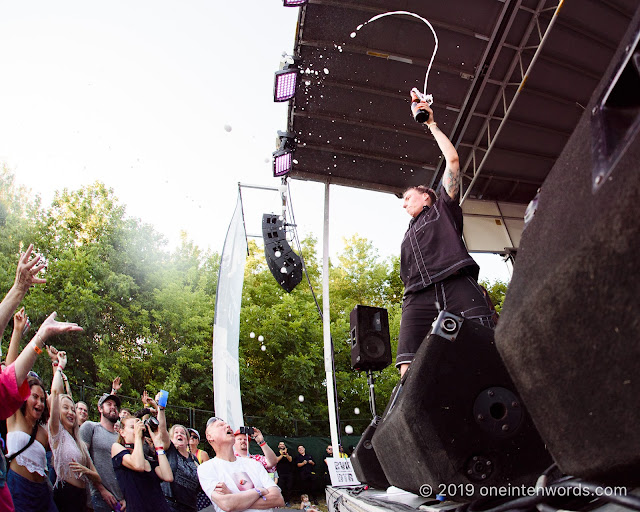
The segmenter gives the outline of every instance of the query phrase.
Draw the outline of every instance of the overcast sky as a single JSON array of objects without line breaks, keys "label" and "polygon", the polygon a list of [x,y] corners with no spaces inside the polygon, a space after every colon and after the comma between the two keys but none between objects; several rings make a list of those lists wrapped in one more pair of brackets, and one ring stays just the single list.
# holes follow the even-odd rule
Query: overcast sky
[{"label": "overcast sky", "polygon": [[[280,181],[272,177],[271,162],[277,131],[286,129],[287,104],[273,104],[273,74],[279,67],[283,52],[293,52],[298,8],[283,8],[281,0],[246,0],[242,2],[145,0],[127,1],[30,0],[29,2],[0,2],[0,160],[14,172],[18,182],[40,194],[47,205],[56,190],[77,188],[100,180],[113,189],[129,214],[155,226],[175,247],[182,229],[201,247],[220,251],[237,196],[238,183],[277,187]],[[398,254],[401,239],[409,219],[393,195],[331,186],[331,254],[341,251],[343,238],[356,233],[371,240],[383,257]],[[311,233],[322,239],[324,185],[291,180],[292,201],[301,236]],[[280,210],[278,193],[243,189],[247,232],[260,235],[262,213]],[[481,266],[481,278],[509,280],[509,270],[499,257],[475,256]]]}]

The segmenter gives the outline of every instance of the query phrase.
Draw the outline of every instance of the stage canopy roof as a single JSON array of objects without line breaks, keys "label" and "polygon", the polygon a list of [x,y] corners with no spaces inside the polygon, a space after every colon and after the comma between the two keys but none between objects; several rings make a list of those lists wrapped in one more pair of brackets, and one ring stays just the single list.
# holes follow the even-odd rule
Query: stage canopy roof
[{"label": "stage canopy roof", "polygon": [[477,219],[489,229],[506,230],[502,235],[481,236],[472,244],[465,228],[465,237],[471,249],[501,252],[518,245],[525,206],[535,195],[563,149],[609,63],[637,7],[637,0],[564,0],[559,7],[559,0],[310,0],[300,11],[295,46],[303,73],[289,111],[287,130],[295,133],[298,142],[291,177],[401,194],[407,186],[420,184],[439,185],[444,168],[440,152],[428,130],[410,117],[409,92],[412,87],[423,89],[426,70],[434,48],[434,35],[423,21],[407,15],[388,16],[356,29],[376,14],[397,10],[410,11],[427,19],[433,25],[440,43],[429,77],[427,92],[434,96],[434,119],[458,149],[463,176],[462,194],[466,228]]}]

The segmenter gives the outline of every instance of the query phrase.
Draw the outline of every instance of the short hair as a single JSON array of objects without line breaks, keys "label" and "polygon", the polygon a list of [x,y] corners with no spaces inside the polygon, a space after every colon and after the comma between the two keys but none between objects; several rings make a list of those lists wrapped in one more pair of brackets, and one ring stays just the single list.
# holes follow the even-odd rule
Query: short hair
[{"label": "short hair", "polygon": [[432,205],[437,200],[437,196],[434,190],[431,188],[425,185],[419,185],[415,186],[411,186],[407,187],[403,193],[403,196],[407,191],[412,190],[417,190],[419,193],[424,194],[428,194],[432,201]]}]

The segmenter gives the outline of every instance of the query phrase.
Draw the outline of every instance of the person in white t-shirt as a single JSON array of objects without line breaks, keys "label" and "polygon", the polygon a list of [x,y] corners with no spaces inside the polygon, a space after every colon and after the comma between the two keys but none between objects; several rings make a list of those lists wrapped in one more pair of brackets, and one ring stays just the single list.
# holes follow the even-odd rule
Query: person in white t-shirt
[{"label": "person in white t-shirt", "polygon": [[284,501],[279,488],[269,476],[262,464],[249,458],[239,457],[234,456],[234,432],[230,425],[218,417],[213,417],[208,420],[205,433],[207,440],[216,453],[215,457],[201,464],[198,468],[198,477],[203,490],[213,503],[213,509],[217,512],[233,512],[258,510],[263,511],[284,506]]}]

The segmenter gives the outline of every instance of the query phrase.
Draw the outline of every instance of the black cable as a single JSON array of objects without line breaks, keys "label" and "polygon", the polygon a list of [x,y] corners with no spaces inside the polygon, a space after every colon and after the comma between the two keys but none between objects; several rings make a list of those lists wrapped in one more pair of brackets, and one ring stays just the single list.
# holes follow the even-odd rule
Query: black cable
[{"label": "black cable", "polygon": [[467,507],[463,507],[466,512],[500,512],[513,511],[516,509],[529,509],[547,500],[547,496],[540,496],[536,495],[513,499],[494,507],[486,509],[484,508],[477,508],[477,506],[485,504],[494,500],[486,500],[482,499],[469,503]]},{"label": "black cable", "polygon": [[[612,495],[601,494],[601,493],[604,486],[576,478],[557,483],[551,484],[559,487],[578,488],[580,491],[584,490],[588,491],[589,495],[604,501],[617,504],[630,509],[640,511],[640,496],[626,494],[628,488],[624,487],[625,495],[612,494]],[[610,487],[604,487],[605,488],[612,488]]]},{"label": "black cable", "polygon": [[[302,249],[298,234],[296,222],[292,204],[291,193],[288,181],[286,183],[288,196],[287,207],[291,216],[294,238],[304,272],[318,312],[321,320],[323,323],[324,319],[322,310],[319,304],[308,274],[305,261],[302,253]],[[339,428],[340,422],[340,418],[335,363],[335,349],[331,335],[329,335],[331,348],[332,377],[334,392],[334,406],[336,413],[336,419],[338,427],[338,432],[337,432],[339,444],[341,444],[341,432]]]},{"label": "black cable", "polygon": [[302,249],[297,230],[297,225],[295,220],[295,216],[293,211],[291,195],[289,184],[287,181],[287,190],[288,196],[287,207],[291,215],[294,239],[296,243],[298,250],[303,270],[307,280],[309,288],[312,294],[319,316],[323,321],[323,313],[318,301],[314,290],[309,277],[303,255],[302,254]]},{"label": "black cable", "polygon": [[[513,499],[489,508],[482,508],[486,504],[491,503],[491,499],[480,499],[457,508],[456,512],[514,512],[519,509],[527,510],[535,507],[541,512],[558,512],[558,508],[547,503],[554,498],[580,498],[589,499],[593,502],[595,497],[597,501],[613,503],[634,510],[640,511],[640,496],[611,494],[611,495],[602,494],[603,486],[589,482],[570,476],[564,476],[548,485],[543,484],[542,488],[577,488],[581,492],[575,493],[568,492],[561,494],[552,490],[545,492],[536,493],[536,495]],[[544,476],[557,468],[551,465],[543,474]]]}]

